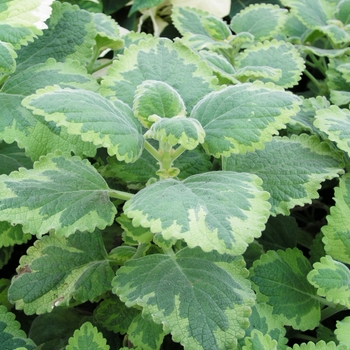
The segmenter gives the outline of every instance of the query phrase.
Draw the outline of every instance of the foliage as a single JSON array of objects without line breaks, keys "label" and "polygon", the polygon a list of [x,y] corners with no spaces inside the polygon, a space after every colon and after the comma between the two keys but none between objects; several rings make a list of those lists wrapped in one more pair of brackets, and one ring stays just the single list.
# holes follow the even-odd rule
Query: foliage
[{"label": "foliage", "polygon": [[[266,3],[246,1],[243,9],[225,6],[210,14],[202,7],[186,7],[182,1],[134,1],[131,7],[124,2],[96,1],[72,1],[68,2],[7,0],[0,3],[0,267],[5,275],[0,280],[0,347],[24,349],[164,349],[349,349],[350,301],[350,179],[349,175],[350,137],[350,29],[350,1],[294,0]],[[127,9],[133,30],[137,19],[139,31],[128,31],[114,20],[122,19]],[[157,22],[161,15],[179,34],[172,40],[166,37],[165,23]],[[147,13],[153,21],[153,35],[144,33]]]}]

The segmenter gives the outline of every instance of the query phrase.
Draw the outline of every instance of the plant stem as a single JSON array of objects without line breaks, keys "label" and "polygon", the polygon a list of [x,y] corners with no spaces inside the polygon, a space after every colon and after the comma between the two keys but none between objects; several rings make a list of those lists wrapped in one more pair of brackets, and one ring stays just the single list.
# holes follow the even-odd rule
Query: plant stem
[{"label": "plant stem", "polygon": [[148,249],[150,245],[147,243],[139,243],[137,249],[136,253],[133,255],[131,259],[136,259],[141,257],[145,255],[144,254]]},{"label": "plant stem", "polygon": [[[87,71],[90,75],[91,74],[93,73],[93,69],[95,62],[97,59],[99,55],[99,48],[96,46],[95,45],[93,55],[87,67]],[[100,70],[100,67],[99,68]]]},{"label": "plant stem", "polygon": [[131,193],[110,189],[108,194],[109,194],[110,197],[115,198],[122,200],[127,200],[131,199],[134,195]]},{"label": "plant stem", "polygon": [[145,141],[144,146],[145,148],[154,158],[160,162],[161,161],[161,157],[158,151],[146,140]]},{"label": "plant stem", "polygon": [[186,151],[186,147],[185,149],[181,144],[176,150],[175,149],[171,156],[172,161],[173,161],[179,157],[182,153]]},{"label": "plant stem", "polygon": [[92,69],[92,73],[94,73],[112,64],[113,62],[113,60],[109,60],[109,61],[96,67],[97,68]]},{"label": "plant stem", "polygon": [[328,306],[324,308],[321,312],[321,321],[322,321],[330,317],[339,312],[347,309],[345,306],[341,305],[336,305],[335,307],[331,306]]},{"label": "plant stem", "polygon": [[304,70],[304,74],[314,83],[319,90],[321,90],[321,86],[319,82],[308,70]]}]

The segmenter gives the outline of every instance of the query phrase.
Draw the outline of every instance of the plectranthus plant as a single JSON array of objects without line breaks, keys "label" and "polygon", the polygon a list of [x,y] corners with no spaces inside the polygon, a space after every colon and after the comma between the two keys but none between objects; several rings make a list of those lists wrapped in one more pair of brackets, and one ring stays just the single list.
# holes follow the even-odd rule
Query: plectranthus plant
[{"label": "plectranthus plant", "polygon": [[[100,11],[63,2],[9,0],[0,2],[0,264],[0,349],[137,349],[142,350],[175,349],[197,350],[256,349],[350,349],[350,178],[348,174],[350,149],[350,29],[350,1],[283,0],[278,4],[252,4],[235,12],[235,5],[224,20],[197,8],[173,6],[169,20],[179,33],[174,39],[124,29],[111,17]],[[147,1],[147,8],[160,7],[162,1]],[[134,1],[133,10],[146,10],[140,1]],[[335,198],[325,202],[324,193]]]}]

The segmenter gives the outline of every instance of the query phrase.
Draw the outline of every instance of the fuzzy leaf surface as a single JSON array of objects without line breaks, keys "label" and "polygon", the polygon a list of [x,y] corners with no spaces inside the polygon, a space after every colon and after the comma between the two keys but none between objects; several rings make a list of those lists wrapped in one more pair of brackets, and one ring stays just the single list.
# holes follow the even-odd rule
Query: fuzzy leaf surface
[{"label": "fuzzy leaf surface", "polygon": [[145,134],[145,138],[151,138],[155,140],[169,144],[170,146],[174,146],[178,144],[188,150],[192,150],[198,146],[199,144],[204,142],[205,132],[202,126],[198,120],[193,118],[179,117],[175,117],[171,118],[154,118],[155,120],[158,119]]},{"label": "fuzzy leaf surface", "polygon": [[21,257],[20,266],[16,269],[19,275],[15,276],[9,289],[9,298],[12,303],[16,303],[18,309],[24,310],[26,314],[40,314],[51,312],[53,308],[62,305],[68,305],[72,298],[80,302],[92,301],[103,293],[109,290],[114,273],[107,260],[107,256],[100,231],[91,233],[79,231],[67,238],[55,235],[45,236],[41,239],[36,241],[33,246],[28,249],[27,254]]},{"label": "fuzzy leaf surface", "polygon": [[271,39],[280,30],[286,19],[287,11],[279,6],[270,4],[252,4],[233,17],[230,24],[230,28],[237,34],[241,32],[248,32],[252,34],[256,40],[262,41],[267,39]]},{"label": "fuzzy leaf surface", "polygon": [[136,89],[141,84],[146,80],[155,80],[166,83],[175,89],[179,94],[183,100],[188,111],[205,95],[215,89],[217,80],[211,71],[199,56],[179,42],[174,42],[163,38],[159,39],[154,37],[139,41],[137,45],[132,45],[124,51],[124,54],[117,59],[109,69],[107,76],[104,77],[101,83],[102,87],[101,93],[105,96],[114,96],[123,101],[132,107]]},{"label": "fuzzy leaf surface", "polygon": [[107,148],[109,155],[116,155],[119,160],[127,162],[135,161],[141,154],[143,147],[143,137],[141,133],[141,125],[134,116],[130,107],[118,100],[111,101],[97,93],[80,89],[62,89],[58,87],[47,87],[30,96],[23,100],[22,104],[26,107],[32,110],[34,114],[45,117],[46,121],[55,123],[66,128],[69,134],[80,136],[83,141],[87,142],[91,142],[95,145]]},{"label": "fuzzy leaf surface", "polygon": [[245,155],[232,155],[225,160],[225,170],[246,172],[248,171],[257,175],[263,180],[263,188],[271,194],[270,201],[272,206],[271,211],[273,215],[280,214],[289,215],[289,210],[296,205],[302,205],[306,203],[311,203],[311,199],[319,197],[318,190],[321,186],[321,182],[327,179],[331,179],[343,173],[343,162],[340,154],[330,148],[328,144],[319,140],[316,136],[308,136],[304,134],[300,136],[293,135],[291,138],[283,137],[284,138],[276,137],[271,141],[265,144],[265,148]]},{"label": "fuzzy leaf surface", "polygon": [[148,119],[152,114],[162,118],[170,118],[176,116],[186,116],[186,107],[179,93],[172,87],[166,83],[154,80],[146,80],[137,87],[133,104],[133,110],[135,115],[145,127],[149,128],[153,123]]},{"label": "fuzzy leaf surface", "polygon": [[52,14],[47,23],[48,27],[38,39],[26,46],[24,46],[17,52],[18,56],[17,60],[17,72],[25,69],[38,63],[44,63],[47,59],[52,58],[59,62],[64,62],[67,58],[77,60],[84,66],[92,56],[92,48],[95,43],[96,30],[90,13],[84,10],[80,10],[78,6],[73,6],[68,3],[61,3],[57,1],[52,4]]},{"label": "fuzzy leaf surface", "polygon": [[322,231],[324,235],[323,241],[325,245],[325,251],[333,258],[344,263],[349,264],[350,262],[350,175],[348,174],[342,176],[339,182],[339,186],[335,188],[335,206],[331,207],[330,211],[330,215],[327,216],[327,220],[328,224],[322,227]]},{"label": "fuzzy leaf surface", "polygon": [[[15,59],[17,55],[14,50],[12,45],[8,43],[0,41],[0,73],[3,73],[10,74],[14,72],[16,68],[16,63]],[[1,24],[0,27],[1,29]]]},{"label": "fuzzy leaf surface", "polygon": [[91,143],[82,141],[80,137],[76,135],[69,135],[65,128],[59,127],[54,123],[45,121],[42,117],[38,118],[21,105],[22,100],[27,96],[35,93],[37,89],[43,88],[48,85],[48,78],[51,84],[58,84],[63,87],[80,88],[94,91],[98,90],[99,86],[95,80],[87,74],[86,69],[80,66],[78,62],[68,60],[64,63],[56,62],[53,58],[47,61],[33,66],[10,77],[5,83],[0,91],[0,103],[2,107],[2,117],[0,121],[0,138],[2,138],[8,143],[13,143],[13,141],[17,141],[20,147],[25,149],[27,155],[36,161],[42,155],[59,150],[69,152],[73,152],[78,155],[94,156],[97,148]]},{"label": "fuzzy leaf surface", "polygon": [[298,104],[301,102],[298,97],[290,93],[274,87],[268,84],[258,83],[248,83],[230,86],[219,91],[210,93],[206,96],[196,105],[191,114],[191,117],[197,119],[202,125],[206,134],[203,146],[207,153],[216,157],[223,156],[227,157],[232,153],[245,153],[264,148],[265,142],[270,141],[273,134],[276,134],[278,129],[284,128],[291,116],[297,113],[299,109]]},{"label": "fuzzy leaf surface", "polygon": [[221,255],[215,252],[205,253],[199,248],[194,249],[184,248],[174,256],[155,254],[129,261],[119,269],[113,281],[113,291],[129,306],[140,305],[143,309],[143,314],[151,316],[156,323],[162,323],[165,332],[171,332],[174,340],[182,343],[183,347],[195,350],[214,350],[235,348],[238,339],[244,335],[244,330],[248,325],[247,317],[250,312],[250,307],[254,301],[254,296],[250,288],[242,257],[233,257],[226,254]]},{"label": "fuzzy leaf surface", "polygon": [[269,215],[268,193],[261,191],[261,180],[253,175],[225,171],[224,172],[205,173],[191,176],[182,181],[170,179],[157,182],[141,190],[130,200],[124,204],[124,213],[133,220],[133,225],[147,227],[156,235],[160,235],[165,239],[183,239],[191,248],[199,246],[205,251],[217,250],[218,252],[235,255],[242,254],[253,238],[259,236]]},{"label": "fuzzy leaf surface", "polygon": [[307,280],[306,276],[312,269],[310,263],[297,248],[291,249],[274,251],[270,250],[254,263],[251,269],[251,278],[253,286],[257,293],[257,297],[258,301],[267,303],[273,307],[273,313],[279,315],[283,320],[285,325],[290,325],[295,329],[305,330],[312,329],[318,325],[320,320],[320,307],[319,303],[316,299],[316,290]]},{"label": "fuzzy leaf surface", "polygon": [[14,226],[4,221],[0,223],[0,248],[5,247],[13,246],[17,244],[22,244],[27,242],[31,237],[32,236],[28,233],[23,233],[23,231],[21,225],[16,225]]},{"label": "fuzzy leaf surface", "polygon": [[33,341],[31,339],[27,339],[27,337],[24,331],[20,329],[20,325],[18,321],[15,320],[15,315],[7,310],[6,306],[0,305],[0,347],[3,349],[18,349],[33,350],[37,348]]},{"label": "fuzzy leaf surface", "polygon": [[117,211],[109,199],[109,188],[105,181],[88,161],[75,157],[66,157],[59,154],[50,154],[34,164],[34,169],[29,170],[22,168],[18,171],[0,177],[0,187],[2,195],[0,202],[0,220],[8,221],[12,224],[22,224],[24,233],[35,234],[39,237],[51,230],[55,231],[57,235],[63,235],[68,236],[77,230],[86,231],[92,231],[97,227],[102,229],[111,224]]},{"label": "fuzzy leaf surface", "polygon": [[260,79],[264,82],[271,81],[277,85],[286,88],[292,87],[297,84],[305,67],[304,62],[297,50],[292,44],[282,41],[273,40],[271,41],[266,41],[263,43],[259,43],[253,47],[248,48],[244,52],[240,54],[236,61],[235,68],[240,69],[247,66],[266,66],[281,70],[282,74],[281,78],[277,80],[264,78]]},{"label": "fuzzy leaf surface", "polygon": [[336,335],[338,340],[341,345],[346,345],[350,344],[350,334],[348,330],[349,330],[350,324],[350,317],[348,316],[343,319],[344,320],[338,321],[337,320],[336,327],[336,328],[334,332]]},{"label": "fuzzy leaf surface", "polygon": [[19,49],[21,45],[26,45],[28,42],[33,41],[36,36],[42,34],[42,29],[47,28],[45,23],[46,19],[50,17],[51,13],[51,5],[54,0],[47,0],[43,1],[39,0],[34,0],[30,2],[23,0],[15,0],[11,1],[3,1],[0,14],[0,41],[6,41],[12,44],[15,49]]},{"label": "fuzzy leaf surface", "polygon": [[85,322],[80,328],[74,332],[73,336],[69,339],[68,343],[70,343],[66,346],[66,350],[81,350],[85,349],[104,350],[109,350],[110,346],[106,344],[106,339],[104,339],[103,334],[95,327],[89,322]]},{"label": "fuzzy leaf surface", "polygon": [[347,109],[341,109],[337,106],[333,105],[328,108],[329,109],[318,110],[315,117],[314,125],[327,134],[330,140],[335,142],[340,149],[344,151],[350,156],[350,111]]},{"label": "fuzzy leaf surface", "polygon": [[350,309],[350,272],[348,267],[340,262],[334,260],[328,255],[321,258],[320,262],[316,262],[313,266],[314,268],[307,276],[308,281],[316,288],[319,295],[326,298],[328,301],[343,305]]}]

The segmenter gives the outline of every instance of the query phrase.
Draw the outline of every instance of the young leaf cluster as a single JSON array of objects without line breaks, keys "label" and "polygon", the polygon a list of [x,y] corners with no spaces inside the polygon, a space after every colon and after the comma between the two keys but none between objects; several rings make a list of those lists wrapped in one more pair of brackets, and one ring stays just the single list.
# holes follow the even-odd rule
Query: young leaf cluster
[{"label": "young leaf cluster", "polygon": [[[69,2],[9,0],[0,5],[0,268],[6,273],[0,280],[0,348],[40,349],[185,349],[189,350],[260,349],[350,349],[350,178],[348,173],[350,152],[350,0],[283,0],[278,4],[254,3],[222,19],[200,8],[172,3],[170,21],[179,34],[173,39],[123,29],[108,13],[108,1],[73,1]],[[152,19],[164,4],[160,1],[133,2],[129,15],[150,11]],[[335,200],[325,201],[321,193],[331,193]],[[9,270],[15,258],[16,271]],[[23,329],[16,319],[25,320]]]}]

